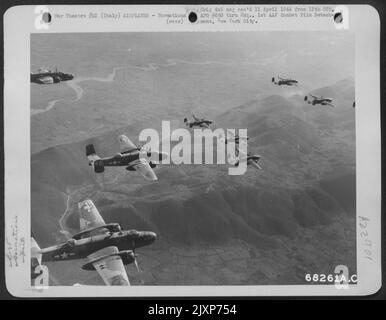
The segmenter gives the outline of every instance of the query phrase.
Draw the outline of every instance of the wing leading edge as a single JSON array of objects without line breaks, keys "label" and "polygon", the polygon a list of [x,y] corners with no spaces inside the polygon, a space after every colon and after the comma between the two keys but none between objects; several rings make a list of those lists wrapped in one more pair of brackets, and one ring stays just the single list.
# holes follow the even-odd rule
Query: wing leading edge
[{"label": "wing leading edge", "polygon": [[109,246],[90,254],[87,258],[104,281],[106,285],[113,286],[129,286],[130,284],[124,265],[120,256],[118,248],[115,246]]},{"label": "wing leading edge", "polygon": [[83,201],[78,203],[79,215],[80,231],[98,227],[106,225],[105,224],[105,222],[92,200],[85,200]]},{"label": "wing leading edge", "polygon": [[151,168],[149,163],[146,159],[140,158],[137,164],[133,165],[133,168],[141,174],[145,179],[153,181],[157,181],[158,179],[152,168]]},{"label": "wing leading edge", "polygon": [[129,152],[129,151],[137,149],[137,147],[128,137],[124,135],[120,135],[119,137],[120,151],[122,153]]}]

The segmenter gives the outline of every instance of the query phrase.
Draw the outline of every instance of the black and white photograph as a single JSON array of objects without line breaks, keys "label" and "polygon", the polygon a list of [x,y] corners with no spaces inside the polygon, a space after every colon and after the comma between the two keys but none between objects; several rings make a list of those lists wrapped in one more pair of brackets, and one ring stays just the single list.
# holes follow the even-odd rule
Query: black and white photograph
[{"label": "black and white photograph", "polygon": [[[374,39],[368,37],[367,53],[363,44],[366,37],[358,29],[357,18],[360,12],[350,7],[295,6],[227,6],[184,8],[177,6],[173,15],[152,6],[142,10],[165,24],[159,31],[140,25],[144,15],[126,5],[114,10],[110,6],[89,9],[73,10],[76,6],[55,9],[38,6],[33,13],[43,20],[20,41],[28,48],[26,59],[19,62],[27,93],[19,109],[7,108],[8,125],[19,117],[20,139],[7,146],[6,181],[13,181],[6,194],[16,209],[6,211],[6,267],[9,271],[8,284],[13,283],[16,273],[29,283],[26,295],[100,295],[111,286],[123,286],[114,296],[185,295],[177,288],[187,288],[186,295],[290,295],[295,293],[364,294],[376,288],[379,273],[368,271],[379,267],[378,220],[380,216],[380,186],[374,177],[380,168],[378,153],[377,99],[379,91],[373,76],[379,62],[374,59]],[[102,26],[94,29],[78,27],[98,18]],[[8,105],[17,105],[16,90],[9,90],[9,101]],[[135,19],[134,27],[117,28],[126,19]],[[15,128],[5,127],[6,136],[14,136]],[[8,59],[8,70],[16,64],[16,56]],[[293,26],[293,21],[301,21],[304,14],[304,25]],[[374,205],[373,210],[362,211],[366,204]],[[361,289],[366,275],[369,289]],[[65,19],[75,22],[71,31]],[[252,24],[245,28],[237,26],[244,23]],[[283,19],[283,26],[278,27],[278,19]],[[19,191],[23,196],[14,201]]]},{"label": "black and white photograph", "polygon": [[[351,274],[356,274],[356,203],[354,37],[349,31],[338,35],[332,32],[289,32],[211,33],[157,33],[37,34],[31,36],[31,225],[36,247],[42,248],[50,276],[50,285],[104,284],[98,272],[88,270],[89,261],[93,270],[105,265],[106,258],[93,258],[98,248],[102,256],[127,259],[125,282],[134,285],[271,285],[306,284],[306,274],[333,274],[336,266],[345,265]],[[138,134],[145,128],[160,129],[162,120],[170,121],[172,127],[183,128],[245,128],[248,134],[248,153],[260,155],[259,168],[249,164],[244,175],[228,175],[225,165],[207,164],[160,164],[150,171],[150,180],[138,168]],[[88,210],[99,217],[96,222],[83,223]],[[121,238],[118,250],[106,250]]]}]

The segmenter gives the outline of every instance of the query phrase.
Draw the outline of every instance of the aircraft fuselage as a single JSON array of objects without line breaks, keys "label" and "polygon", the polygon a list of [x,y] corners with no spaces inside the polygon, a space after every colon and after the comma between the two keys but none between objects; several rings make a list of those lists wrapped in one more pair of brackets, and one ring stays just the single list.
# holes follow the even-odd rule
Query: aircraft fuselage
[{"label": "aircraft fuselage", "polygon": [[313,104],[317,104],[326,105],[331,103],[332,101],[332,99],[314,99],[313,102]]},{"label": "aircraft fuselage", "polygon": [[252,155],[247,157],[247,161],[252,161],[256,162],[254,161],[260,161],[258,160],[262,157],[256,155]]},{"label": "aircraft fuselage", "polygon": [[292,86],[297,84],[299,82],[295,80],[279,80],[278,83],[278,85],[285,85]]},{"label": "aircraft fuselage", "polygon": [[196,121],[189,123],[189,126],[190,128],[195,127],[203,127],[205,128],[209,126],[212,122],[213,121],[206,120],[204,121]]},{"label": "aircraft fuselage", "polygon": [[126,153],[120,153],[114,156],[100,159],[102,161],[104,166],[130,166],[133,162],[137,162],[139,160],[140,156],[139,149],[137,149],[137,150]]},{"label": "aircraft fuselage", "polygon": [[62,244],[46,248],[41,250],[43,262],[50,261],[56,261],[80,259],[84,258],[97,251],[110,246],[116,246],[119,251],[127,250],[131,250],[149,245],[156,240],[156,236],[155,232],[145,231],[127,230],[129,231],[122,231],[118,232],[93,235],[79,240],[71,239],[69,241]]},{"label": "aircraft fuselage", "polygon": [[71,80],[75,77],[73,75],[64,73],[62,72],[53,72],[50,71],[46,72],[42,72],[33,74],[33,72],[30,76],[30,81],[39,84],[43,84],[47,83],[41,80],[42,79],[48,77],[52,77],[52,83],[58,83],[58,82]]}]

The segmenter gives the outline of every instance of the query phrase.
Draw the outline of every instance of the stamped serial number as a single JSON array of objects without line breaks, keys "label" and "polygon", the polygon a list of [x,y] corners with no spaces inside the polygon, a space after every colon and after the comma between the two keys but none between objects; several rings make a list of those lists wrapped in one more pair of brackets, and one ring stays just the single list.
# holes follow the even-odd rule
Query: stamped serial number
[{"label": "stamped serial number", "polygon": [[310,273],[305,275],[305,279],[307,282],[322,283],[348,283],[353,284],[357,283],[357,276],[354,274],[350,276],[345,277],[347,276],[340,274],[316,274],[318,273],[310,274]]}]

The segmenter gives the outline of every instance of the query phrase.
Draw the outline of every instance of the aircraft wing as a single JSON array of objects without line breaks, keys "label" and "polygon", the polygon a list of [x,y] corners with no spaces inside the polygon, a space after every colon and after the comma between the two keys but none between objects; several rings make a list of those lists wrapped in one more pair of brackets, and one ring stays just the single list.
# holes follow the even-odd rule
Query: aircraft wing
[{"label": "aircraft wing", "polygon": [[262,170],[262,167],[255,161],[252,160],[248,162],[249,164],[253,165],[256,169],[261,170]]},{"label": "aircraft wing", "polygon": [[314,95],[310,94],[309,95],[315,99],[319,99],[320,98]]},{"label": "aircraft wing", "polygon": [[92,228],[103,226],[105,225],[105,221],[104,220],[95,206],[92,200],[85,200],[83,201],[78,203],[80,226],[80,231],[86,230]]},{"label": "aircraft wing", "polygon": [[106,285],[112,286],[119,285],[125,286],[129,286],[130,284],[124,265],[121,258],[118,254],[119,250],[116,246],[110,246],[99,250],[91,254],[87,258],[89,262],[91,262],[95,269],[104,281]]},{"label": "aircraft wing", "polygon": [[201,121],[201,119],[200,119],[194,115],[192,115],[193,119],[196,121]]},{"label": "aircraft wing", "polygon": [[128,137],[124,135],[120,135],[119,137],[120,151],[122,153],[127,152],[131,150],[136,149],[137,147]]},{"label": "aircraft wing", "polygon": [[158,179],[150,165],[148,161],[142,158],[140,158],[137,164],[133,165],[133,168],[141,174],[145,179],[153,181],[159,180]]}]

